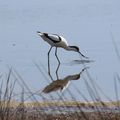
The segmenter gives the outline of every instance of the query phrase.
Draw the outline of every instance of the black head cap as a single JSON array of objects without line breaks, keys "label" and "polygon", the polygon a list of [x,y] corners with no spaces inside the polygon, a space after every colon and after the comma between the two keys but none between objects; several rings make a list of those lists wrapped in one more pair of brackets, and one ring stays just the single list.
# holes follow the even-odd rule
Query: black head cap
[{"label": "black head cap", "polygon": [[79,52],[79,47],[75,46],[70,46],[71,48],[75,48],[76,52]]}]

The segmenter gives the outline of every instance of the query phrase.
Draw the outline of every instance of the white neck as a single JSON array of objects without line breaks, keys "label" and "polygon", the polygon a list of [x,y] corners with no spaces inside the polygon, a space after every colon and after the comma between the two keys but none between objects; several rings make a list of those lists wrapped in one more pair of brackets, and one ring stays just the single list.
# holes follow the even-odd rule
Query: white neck
[{"label": "white neck", "polygon": [[67,76],[65,79],[69,81],[72,80],[78,80],[80,77],[80,72],[79,74],[71,75]]}]

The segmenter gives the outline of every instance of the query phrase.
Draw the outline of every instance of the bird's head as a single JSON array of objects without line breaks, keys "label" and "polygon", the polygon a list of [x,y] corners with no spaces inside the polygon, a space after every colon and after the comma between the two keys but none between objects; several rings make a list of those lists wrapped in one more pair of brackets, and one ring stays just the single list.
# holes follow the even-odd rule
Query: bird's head
[{"label": "bird's head", "polygon": [[70,47],[72,51],[79,52],[79,47],[75,46],[68,46]]},{"label": "bird's head", "polygon": [[82,57],[87,58],[89,57],[84,56],[80,51],[79,47],[77,46],[69,46],[71,49],[72,50],[79,53]]}]

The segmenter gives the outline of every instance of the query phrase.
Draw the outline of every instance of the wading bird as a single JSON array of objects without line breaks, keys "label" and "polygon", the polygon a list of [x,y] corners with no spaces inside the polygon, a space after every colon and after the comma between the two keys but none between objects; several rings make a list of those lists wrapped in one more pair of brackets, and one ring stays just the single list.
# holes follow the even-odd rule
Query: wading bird
[{"label": "wading bird", "polygon": [[78,80],[85,69],[89,68],[87,67],[86,67],[83,69],[82,70],[80,73],[74,75],[70,75],[66,77],[63,79],[59,79],[54,81],[45,87],[42,91],[42,92],[48,94],[46,93],[54,92],[60,90],[62,91],[66,89],[68,86],[71,80]]},{"label": "wading bird", "polygon": [[48,52],[48,72],[50,73],[49,56],[49,55],[51,51],[52,47],[56,47],[55,51],[55,55],[60,65],[60,61],[57,55],[57,48],[60,47],[65,49],[65,50],[78,52],[82,57],[87,58],[89,58],[85,56],[80,52],[79,47],[75,46],[69,46],[65,38],[56,34],[52,34],[44,33],[37,31],[38,35],[45,41],[51,45],[51,46]]}]

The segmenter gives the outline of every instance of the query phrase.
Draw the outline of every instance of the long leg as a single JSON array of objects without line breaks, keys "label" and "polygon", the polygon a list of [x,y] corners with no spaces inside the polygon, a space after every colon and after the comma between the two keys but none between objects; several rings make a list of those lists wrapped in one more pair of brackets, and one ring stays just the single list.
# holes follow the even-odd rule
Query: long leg
[{"label": "long leg", "polygon": [[57,46],[55,50],[55,55],[58,61],[58,66],[56,70],[57,80],[58,78],[58,70],[60,66],[60,61],[57,55]]},{"label": "long leg", "polygon": [[49,58],[50,52],[52,48],[52,45],[48,52],[48,73],[50,76],[50,65],[49,60],[50,62]]}]

